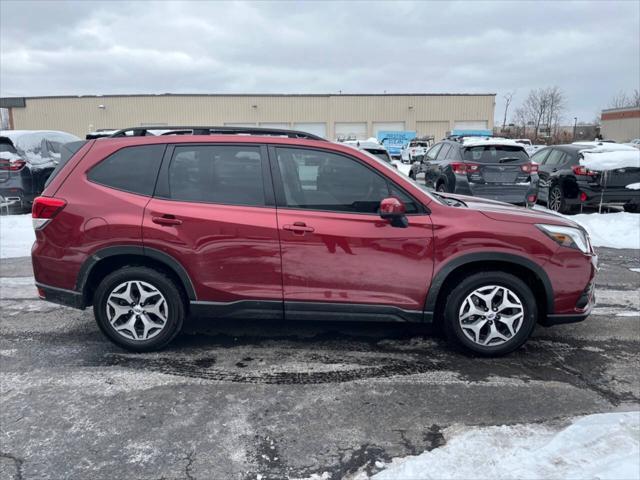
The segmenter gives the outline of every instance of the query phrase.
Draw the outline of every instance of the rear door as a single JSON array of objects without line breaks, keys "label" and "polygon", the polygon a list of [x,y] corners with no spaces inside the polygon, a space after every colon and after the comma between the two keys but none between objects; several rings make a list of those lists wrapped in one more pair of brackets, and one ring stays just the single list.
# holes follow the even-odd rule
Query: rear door
[{"label": "rear door", "polygon": [[[431,222],[423,207],[361,159],[323,150],[288,147],[270,149],[277,197],[282,254],[285,315],[287,319],[316,318],[334,313],[342,320],[362,315],[384,319],[420,320],[433,269]],[[397,228],[380,218],[378,211],[381,200],[391,195],[399,197],[407,207],[409,227]]]},{"label": "rear door", "polygon": [[280,250],[274,200],[266,147],[255,144],[179,144],[169,148],[162,165],[155,196],[145,208],[143,224],[144,248],[154,248],[170,255],[185,267],[194,285],[199,305],[210,309],[216,316],[258,316],[262,318],[282,318],[282,284]]},{"label": "rear door", "polygon": [[481,145],[477,146],[464,147],[463,158],[466,164],[477,164],[479,169],[469,174],[469,182],[492,184],[513,184],[526,181],[529,176],[529,174],[522,171],[521,165],[529,163],[529,157],[523,147],[507,145]]},{"label": "rear door", "polygon": [[542,201],[547,201],[548,192],[547,187],[549,182],[550,172],[546,163],[550,153],[551,153],[552,149],[546,148],[535,153],[531,158],[531,161],[538,164],[538,168],[539,186],[538,196]]}]

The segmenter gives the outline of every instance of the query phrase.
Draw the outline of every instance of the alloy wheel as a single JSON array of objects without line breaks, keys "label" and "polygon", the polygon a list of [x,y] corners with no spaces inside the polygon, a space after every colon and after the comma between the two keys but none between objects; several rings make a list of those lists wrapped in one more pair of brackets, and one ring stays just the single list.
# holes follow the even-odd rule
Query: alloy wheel
[{"label": "alloy wheel", "polygon": [[560,211],[562,199],[561,196],[562,195],[560,190],[557,186],[551,189],[549,194],[548,205],[549,209],[557,212]]},{"label": "alloy wheel", "polygon": [[491,285],[477,288],[466,297],[459,310],[459,324],[465,336],[474,343],[483,346],[495,346],[503,344],[511,339],[518,333],[524,322],[524,308],[521,300],[513,291],[503,286]]},{"label": "alloy wheel", "polygon": [[106,307],[107,319],[114,330],[120,335],[130,340],[142,341],[150,339],[159,334],[167,324],[169,312],[166,299],[158,289],[149,283],[141,281],[133,280],[121,283],[112,290],[107,298]]}]

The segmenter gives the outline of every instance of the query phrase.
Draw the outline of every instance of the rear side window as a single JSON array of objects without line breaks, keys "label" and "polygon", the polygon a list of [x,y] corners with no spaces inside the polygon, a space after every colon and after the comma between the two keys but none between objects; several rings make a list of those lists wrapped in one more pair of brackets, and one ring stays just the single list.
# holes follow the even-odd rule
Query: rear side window
[{"label": "rear side window", "polygon": [[72,143],[61,144],[59,150],[60,158],[56,166],[45,182],[44,187],[47,187],[63,168],[66,164],[80,148],[81,148],[88,142],[84,141],[70,142]]},{"label": "rear side window", "polygon": [[153,193],[159,167],[161,163],[165,145],[146,145],[127,147],[117,151],[93,167],[88,174],[88,180],[109,187],[151,197]]},{"label": "rear side window", "polygon": [[179,146],[175,148],[169,168],[169,197],[174,200],[235,205],[262,206],[266,205],[263,178],[262,158],[259,147],[253,146],[196,145],[198,146]]},{"label": "rear side window", "polygon": [[443,144],[443,145],[439,152],[437,156],[437,160],[442,160],[444,159],[451,148],[452,147],[448,144]]}]

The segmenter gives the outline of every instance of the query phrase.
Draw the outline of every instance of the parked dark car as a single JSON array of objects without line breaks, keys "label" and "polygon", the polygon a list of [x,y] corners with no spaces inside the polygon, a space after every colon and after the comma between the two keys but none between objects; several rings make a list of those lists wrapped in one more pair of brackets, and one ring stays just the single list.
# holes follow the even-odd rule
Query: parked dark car
[{"label": "parked dark car", "polygon": [[49,176],[61,159],[62,144],[80,140],[79,138],[65,132],[51,131],[0,130],[0,195],[12,203],[17,210],[29,210],[33,201],[42,191]]},{"label": "parked dark car", "polygon": [[427,151],[424,159],[412,165],[409,176],[415,180],[424,178],[425,185],[443,193],[452,193],[476,196],[519,205],[532,205],[536,202],[538,186],[537,165],[532,163],[522,144],[502,139],[483,139],[468,138],[457,140],[445,140],[435,145]]},{"label": "parked dark car", "polygon": [[532,156],[532,161],[539,163],[539,202],[547,205],[549,209],[562,213],[574,213],[584,206],[596,206],[601,203],[611,205],[622,205],[626,211],[637,212],[640,201],[640,190],[625,189],[627,185],[640,182],[640,168],[626,168],[614,170],[605,174],[589,170],[580,164],[580,160],[583,156],[583,152],[594,147],[587,145],[571,144],[551,146],[541,150]]},{"label": "parked dark car", "polygon": [[302,132],[264,129],[211,129],[212,135],[193,135],[119,137],[86,141],[52,177],[42,196],[36,199],[32,213],[36,239],[32,252],[35,279],[40,298],[83,309],[92,304],[97,323],[107,337],[128,350],[145,351],[161,348],[178,334],[188,314],[218,319],[311,320],[350,320],[440,323],[451,340],[482,355],[504,355],[523,344],[536,326],[581,321],[591,313],[597,259],[586,231],[574,222],[560,216],[473,197],[429,192],[373,155]]},{"label": "parked dark car", "polygon": [[346,141],[341,143],[352,147],[369,153],[373,155],[383,161],[391,165],[395,168],[398,168],[392,161],[392,159],[386,148],[382,145],[376,142],[370,141],[361,141],[358,140],[354,141]]}]

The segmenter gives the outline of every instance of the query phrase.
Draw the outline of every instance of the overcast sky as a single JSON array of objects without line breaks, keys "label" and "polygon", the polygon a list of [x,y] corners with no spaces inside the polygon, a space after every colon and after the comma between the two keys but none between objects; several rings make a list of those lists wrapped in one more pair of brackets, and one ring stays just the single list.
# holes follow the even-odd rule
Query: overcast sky
[{"label": "overcast sky", "polygon": [[575,117],[589,122],[620,90],[629,92],[640,85],[640,2],[636,0],[617,2],[475,2],[289,2],[281,3],[167,2],[73,2],[0,0],[0,96],[16,96],[138,93],[333,93],[414,93],[497,93],[496,119],[502,119],[503,93],[516,90],[515,105],[521,102],[531,88],[559,85],[568,99],[567,124]]}]

